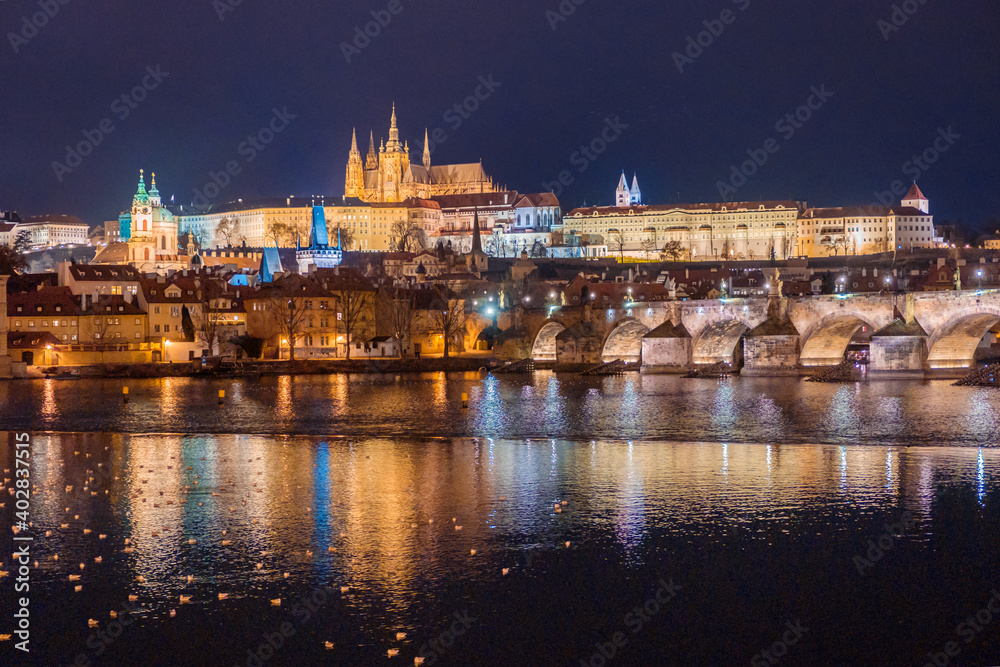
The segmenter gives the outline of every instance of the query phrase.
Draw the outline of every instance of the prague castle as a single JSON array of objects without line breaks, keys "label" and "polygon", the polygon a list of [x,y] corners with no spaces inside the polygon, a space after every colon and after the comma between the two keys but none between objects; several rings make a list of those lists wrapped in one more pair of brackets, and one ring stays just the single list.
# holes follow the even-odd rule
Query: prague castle
[{"label": "prague castle", "polygon": [[427,199],[438,196],[496,192],[492,179],[485,174],[481,163],[432,166],[428,137],[426,129],[422,164],[411,164],[408,142],[400,143],[396,114],[393,106],[388,142],[381,143],[377,154],[375,148],[374,137],[371,133],[368,153],[364,162],[358,148],[356,131],[354,132],[346,172],[345,197],[356,198],[368,203],[392,203],[414,198]]}]

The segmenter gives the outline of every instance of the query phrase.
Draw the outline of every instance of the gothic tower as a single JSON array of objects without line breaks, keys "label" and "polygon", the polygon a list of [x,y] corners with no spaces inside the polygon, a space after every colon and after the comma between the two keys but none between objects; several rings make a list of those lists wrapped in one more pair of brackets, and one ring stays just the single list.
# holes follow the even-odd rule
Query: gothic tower
[{"label": "gothic tower", "polygon": [[401,186],[402,176],[409,163],[407,152],[399,140],[399,133],[394,105],[393,106],[388,142],[380,149],[379,162],[380,179],[383,190],[383,202],[397,202],[402,200]]},{"label": "gothic tower", "polygon": [[631,200],[631,194],[624,171],[623,170],[616,192],[616,201],[615,206],[621,208],[628,208]]},{"label": "gothic tower", "polygon": [[640,206],[642,202],[641,193],[637,180],[637,176],[634,174],[632,185],[630,191],[630,203],[635,206]]},{"label": "gothic tower", "polygon": [[352,144],[349,156],[346,175],[345,192],[345,197],[361,197],[364,193],[364,170],[357,144],[356,129],[352,132]]}]

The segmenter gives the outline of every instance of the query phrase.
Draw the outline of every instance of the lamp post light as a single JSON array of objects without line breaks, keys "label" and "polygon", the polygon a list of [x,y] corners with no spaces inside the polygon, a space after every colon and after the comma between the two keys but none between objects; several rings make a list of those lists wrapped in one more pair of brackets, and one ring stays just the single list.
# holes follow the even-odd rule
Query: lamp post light
[{"label": "lamp post light", "polygon": [[982,288],[982,270],[977,270],[977,274],[979,289],[980,291]]}]

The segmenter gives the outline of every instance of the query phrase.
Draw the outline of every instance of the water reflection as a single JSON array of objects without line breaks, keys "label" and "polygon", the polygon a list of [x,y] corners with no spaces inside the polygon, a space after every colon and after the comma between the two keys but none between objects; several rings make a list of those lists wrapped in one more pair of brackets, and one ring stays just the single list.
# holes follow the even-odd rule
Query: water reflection
[{"label": "water reflection", "polygon": [[[703,540],[719,545],[737,538],[768,547],[778,534],[815,533],[829,546],[847,541],[864,544],[872,517],[913,512],[920,524],[912,539],[929,543],[936,529],[932,518],[943,488],[967,488],[982,508],[997,493],[1000,451],[987,448],[888,448],[809,445],[683,444],[635,440],[334,438],[245,435],[156,435],[56,434],[37,437],[35,471],[41,489],[32,506],[36,523],[54,534],[37,546],[39,595],[55,601],[77,562],[90,563],[81,581],[89,598],[75,601],[89,616],[130,594],[139,596],[142,617],[159,623],[183,593],[207,613],[218,609],[218,592],[257,609],[275,597],[297,596],[322,582],[351,587],[344,597],[345,610],[362,619],[352,644],[366,651],[400,628],[426,628],[429,606],[442,605],[457,582],[495,587],[501,568],[526,568],[534,554],[561,554],[567,541],[600,563],[613,562],[624,568],[660,567],[666,549]],[[0,453],[10,461],[13,438],[5,433]],[[554,512],[554,502],[568,501],[564,511]]]},{"label": "water reflection", "polygon": [[[122,380],[67,381],[43,380],[0,384],[0,428],[71,432],[82,430],[142,433],[296,433],[380,436],[411,436],[593,439],[649,439],[694,442],[818,442],[849,446],[860,444],[897,446],[954,444],[995,447],[1000,429],[1000,393],[952,386],[947,382],[872,382],[854,385],[829,385],[786,379],[689,380],[673,376],[638,376],[593,378],[537,372],[532,376],[499,376],[471,374],[288,376],[233,381],[180,378],[129,380],[130,402],[121,403]],[[219,406],[215,397],[220,389],[226,390],[227,401]],[[463,392],[471,397],[467,409],[460,403]]]}]

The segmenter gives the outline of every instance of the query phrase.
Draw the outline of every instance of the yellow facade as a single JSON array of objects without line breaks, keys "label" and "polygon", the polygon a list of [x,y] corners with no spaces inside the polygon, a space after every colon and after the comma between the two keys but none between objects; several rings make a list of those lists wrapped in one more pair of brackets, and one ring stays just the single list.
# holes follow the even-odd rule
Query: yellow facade
[{"label": "yellow facade", "polygon": [[789,201],[716,204],[691,204],[671,206],[602,207],[573,210],[563,219],[564,231],[578,235],[600,236],[610,255],[624,253],[659,252],[668,243],[679,242],[685,255],[696,261],[708,259],[763,259],[773,257],[783,259],[794,255],[799,210],[797,203]]}]

